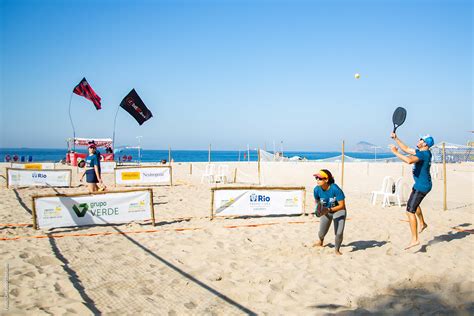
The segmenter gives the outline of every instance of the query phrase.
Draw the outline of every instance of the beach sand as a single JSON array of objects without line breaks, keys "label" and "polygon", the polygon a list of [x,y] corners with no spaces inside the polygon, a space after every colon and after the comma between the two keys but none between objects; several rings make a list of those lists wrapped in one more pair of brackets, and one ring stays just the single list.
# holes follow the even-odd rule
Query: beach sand
[{"label": "beach sand", "polygon": [[[0,244],[1,305],[3,315],[89,314],[230,315],[254,314],[285,315],[364,314],[450,314],[472,315],[474,311],[473,189],[474,165],[469,163],[448,165],[447,211],[443,211],[443,189],[442,166],[436,166],[438,174],[433,177],[433,190],[421,204],[429,227],[420,235],[421,245],[404,251],[411,237],[403,206],[382,207],[379,199],[376,205],[370,203],[370,192],[379,189],[384,176],[403,177],[409,190],[412,184],[410,166],[399,163],[348,163],[344,165],[344,188],[348,213],[341,256],[334,255],[334,235],[332,227],[326,237],[324,248],[314,248],[320,220],[312,215],[250,218],[217,218],[209,221],[211,198],[210,188],[217,185],[199,183],[206,163],[193,163],[191,168],[189,163],[175,163],[173,167],[173,186],[153,186],[156,227],[147,222],[128,223],[120,225],[33,230],[32,225],[32,196],[36,194],[73,193],[86,192],[85,186],[80,186],[74,169],[73,188],[5,188],[5,163],[0,169]],[[332,171],[341,186],[342,165],[338,163],[288,162],[289,163],[262,163],[260,182],[266,185],[306,186],[306,211],[311,214],[314,207],[312,192],[316,183],[311,174],[323,167]],[[231,180],[236,176],[238,184],[258,183],[258,163],[229,163]],[[112,175],[106,174],[104,179],[110,190],[115,190]]]}]

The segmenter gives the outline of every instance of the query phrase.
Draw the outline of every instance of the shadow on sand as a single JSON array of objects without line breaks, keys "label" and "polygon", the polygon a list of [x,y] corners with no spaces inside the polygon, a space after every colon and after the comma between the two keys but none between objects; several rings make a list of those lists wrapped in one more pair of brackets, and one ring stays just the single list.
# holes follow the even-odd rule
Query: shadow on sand
[{"label": "shadow on sand", "polygon": [[[473,292],[462,292],[460,284],[420,283],[403,283],[398,286],[387,289],[384,294],[380,294],[370,297],[359,298],[356,303],[357,308],[353,309],[346,306],[334,304],[321,304],[309,306],[314,309],[317,309],[319,313],[326,315],[399,315],[473,315],[474,311]],[[440,287],[446,290],[449,295],[440,295]],[[472,288],[473,283],[469,288]]]},{"label": "shadow on sand", "polygon": [[[454,240],[461,239],[470,236],[472,233],[469,231],[459,231],[455,232],[448,232],[448,233],[436,236],[425,245],[422,246],[417,252],[417,253],[421,252],[423,253],[427,252],[427,248],[433,245],[443,242],[450,242]],[[465,223],[452,228],[454,229],[457,227],[466,227],[472,225],[470,224]]]}]

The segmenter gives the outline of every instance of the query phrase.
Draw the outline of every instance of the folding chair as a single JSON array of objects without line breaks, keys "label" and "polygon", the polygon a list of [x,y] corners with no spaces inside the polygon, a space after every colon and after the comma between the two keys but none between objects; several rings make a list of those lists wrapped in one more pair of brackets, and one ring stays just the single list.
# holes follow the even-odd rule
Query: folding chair
[{"label": "folding chair", "polygon": [[206,165],[206,168],[201,178],[201,183],[205,183],[203,182],[207,179],[208,184],[209,183],[213,183],[215,178],[215,165],[211,164],[207,164],[209,165]]},{"label": "folding chair", "polygon": [[215,181],[218,182],[220,182],[227,183],[228,179],[229,167],[228,165],[219,165],[218,168],[218,170]]},{"label": "folding chair", "polygon": [[387,176],[383,178],[381,189],[377,191],[373,191],[371,192],[371,196],[372,204],[375,205],[376,201],[378,195],[381,195],[383,199],[386,193],[392,193],[392,187],[394,183],[394,179],[392,177],[388,176]]},{"label": "folding chair", "polygon": [[400,208],[401,206],[401,202],[403,198],[402,196],[403,192],[403,178],[399,177],[395,183],[395,192],[390,191],[389,193],[384,193],[382,205],[383,207],[392,205],[391,204],[391,198],[395,198],[397,203]]}]

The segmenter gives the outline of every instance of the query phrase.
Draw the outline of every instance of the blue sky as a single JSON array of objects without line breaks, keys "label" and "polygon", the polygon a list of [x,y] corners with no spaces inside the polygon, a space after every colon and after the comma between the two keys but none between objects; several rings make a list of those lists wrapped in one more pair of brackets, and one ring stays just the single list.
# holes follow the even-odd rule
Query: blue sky
[{"label": "blue sky", "polygon": [[[65,139],[72,136],[68,107],[72,89],[84,76],[101,97],[103,109],[97,112],[91,102],[74,94],[71,109],[77,137],[112,137],[117,106],[125,95],[134,87],[155,116],[141,126],[125,111],[119,110],[116,127],[116,145],[135,145],[137,136],[142,136],[142,147],[149,149],[206,149],[211,142],[214,149],[242,149],[278,145],[282,141],[285,150],[321,151],[339,149],[343,139],[349,147],[362,140],[385,147],[390,141],[391,119],[395,107],[402,106],[408,110],[407,120],[399,130],[399,137],[412,146],[420,134],[431,133],[437,140],[465,144],[473,135],[467,131],[473,130],[472,39],[472,0],[303,1],[236,1],[49,1],[0,0],[0,81],[0,147],[38,147],[59,148],[65,146]],[[362,74],[359,80],[354,79],[355,72]]]}]

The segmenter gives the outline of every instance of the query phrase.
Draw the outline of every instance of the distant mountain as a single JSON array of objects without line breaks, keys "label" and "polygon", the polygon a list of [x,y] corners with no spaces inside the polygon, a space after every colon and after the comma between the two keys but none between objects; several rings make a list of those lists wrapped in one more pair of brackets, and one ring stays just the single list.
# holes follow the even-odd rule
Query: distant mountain
[{"label": "distant mountain", "polygon": [[385,152],[389,151],[387,149],[365,141],[359,141],[355,146],[352,151],[355,152],[374,152],[376,147],[377,152]]}]

